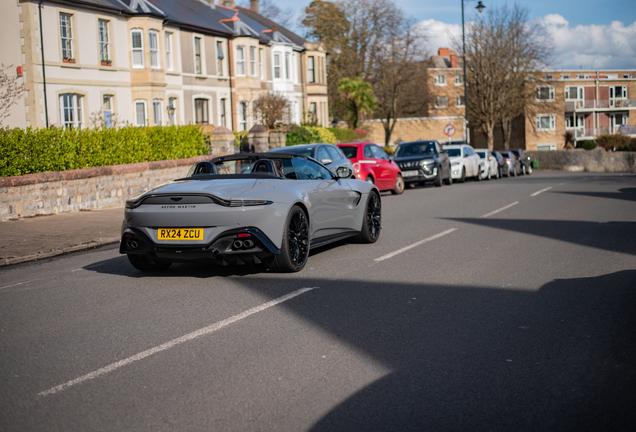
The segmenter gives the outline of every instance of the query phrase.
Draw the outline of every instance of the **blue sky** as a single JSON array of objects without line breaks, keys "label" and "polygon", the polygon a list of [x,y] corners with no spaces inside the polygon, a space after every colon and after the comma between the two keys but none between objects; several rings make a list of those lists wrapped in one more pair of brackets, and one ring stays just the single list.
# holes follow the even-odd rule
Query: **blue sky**
[{"label": "blue sky", "polygon": [[[620,69],[625,68],[636,69],[636,0],[616,0],[609,2],[598,0],[534,0],[516,2],[530,8],[530,18],[542,23],[553,40],[554,54],[550,67],[557,69]],[[394,0],[429,36],[429,50],[432,54],[441,46],[450,46],[451,37],[461,34],[461,1],[417,0]],[[299,18],[311,0],[272,0],[283,9],[291,8]],[[483,13],[487,13],[489,7],[506,4],[512,5],[514,2],[502,0],[482,0],[486,8]],[[467,21],[473,11],[478,1],[465,1]],[[295,29],[303,36],[301,29]]]}]

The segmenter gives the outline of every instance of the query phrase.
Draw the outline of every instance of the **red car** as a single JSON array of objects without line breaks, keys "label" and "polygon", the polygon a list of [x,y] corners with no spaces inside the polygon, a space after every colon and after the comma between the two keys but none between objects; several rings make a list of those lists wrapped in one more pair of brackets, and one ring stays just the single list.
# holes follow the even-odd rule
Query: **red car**
[{"label": "red car", "polygon": [[354,173],[357,179],[369,182],[375,184],[378,189],[382,191],[389,191],[393,194],[401,194],[404,190],[404,183],[401,171],[395,162],[391,161],[383,149],[372,143],[346,143],[337,145],[343,152],[347,158],[351,160],[354,169]]}]

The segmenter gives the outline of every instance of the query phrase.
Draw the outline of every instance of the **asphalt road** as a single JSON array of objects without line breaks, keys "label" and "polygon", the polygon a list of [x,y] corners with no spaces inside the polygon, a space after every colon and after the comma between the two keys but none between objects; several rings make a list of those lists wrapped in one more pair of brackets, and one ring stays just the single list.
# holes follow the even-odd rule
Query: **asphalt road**
[{"label": "asphalt road", "polygon": [[314,251],[305,270],[297,274],[273,274],[259,267],[218,268],[201,265],[174,265],[166,274],[138,273],[113,247],[3,269],[0,273],[0,431],[244,431],[571,430],[632,430],[636,419],[636,175],[536,172],[531,176],[406,190],[402,196],[383,195],[383,231],[376,245],[344,243]]}]

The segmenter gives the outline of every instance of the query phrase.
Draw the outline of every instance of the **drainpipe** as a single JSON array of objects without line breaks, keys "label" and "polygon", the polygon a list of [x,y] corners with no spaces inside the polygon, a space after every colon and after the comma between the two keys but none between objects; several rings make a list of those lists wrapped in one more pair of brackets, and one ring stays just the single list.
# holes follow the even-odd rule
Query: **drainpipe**
[{"label": "drainpipe", "polygon": [[40,41],[42,68],[44,98],[45,119],[46,123],[46,128],[49,128],[49,121],[47,103],[47,91],[46,86],[45,65],[43,43],[43,38],[42,15],[42,5],[43,1],[40,1],[39,6]]},{"label": "drainpipe", "polygon": [[234,106],[233,102],[232,79],[233,68],[232,57],[232,43],[231,45],[232,40],[228,38],[228,73],[229,77],[230,95],[231,124],[232,132],[234,129]]}]

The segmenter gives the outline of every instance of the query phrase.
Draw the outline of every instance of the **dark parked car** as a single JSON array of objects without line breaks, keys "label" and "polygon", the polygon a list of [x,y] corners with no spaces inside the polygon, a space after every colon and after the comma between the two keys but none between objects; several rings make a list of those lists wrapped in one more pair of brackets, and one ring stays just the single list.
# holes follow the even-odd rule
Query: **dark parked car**
[{"label": "dark parked car", "polygon": [[448,154],[436,140],[420,141],[408,142],[399,144],[394,154],[394,161],[401,170],[405,184],[424,184],[428,181],[434,182],[435,186],[440,186],[444,183],[448,185],[452,184],[451,171],[450,163]]},{"label": "dark parked car", "polygon": [[509,151],[518,157],[517,158],[521,165],[522,169],[522,174],[528,175],[532,174],[532,162],[529,156],[525,154],[524,150],[520,149],[514,149]]},{"label": "dark parked car", "polygon": [[268,152],[281,152],[301,155],[313,158],[318,161],[334,173],[341,167],[347,167],[353,174],[353,166],[351,162],[338,147],[332,144],[322,143],[315,143],[317,144],[298,145],[272,149]]},{"label": "dark parked car", "polygon": [[510,174],[508,166],[506,162],[499,152],[497,151],[493,151],[492,154],[495,158],[497,160],[499,173],[499,177],[509,177]]},{"label": "dark parked car", "polygon": [[521,164],[516,155],[509,150],[507,151],[500,151],[501,156],[507,164],[510,175],[514,176],[521,175],[522,171]]}]

